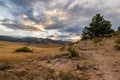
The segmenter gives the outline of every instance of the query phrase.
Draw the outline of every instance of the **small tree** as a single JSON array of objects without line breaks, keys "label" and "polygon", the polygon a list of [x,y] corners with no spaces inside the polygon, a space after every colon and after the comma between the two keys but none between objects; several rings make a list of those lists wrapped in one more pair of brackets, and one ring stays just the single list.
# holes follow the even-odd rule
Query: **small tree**
[{"label": "small tree", "polygon": [[83,30],[82,37],[84,39],[92,38],[96,37],[100,37],[105,35],[108,34],[115,32],[113,31],[115,30],[111,29],[111,22],[107,20],[104,19],[103,16],[99,15],[101,14],[96,14],[92,19],[92,21],[89,25],[89,27],[86,26]]}]

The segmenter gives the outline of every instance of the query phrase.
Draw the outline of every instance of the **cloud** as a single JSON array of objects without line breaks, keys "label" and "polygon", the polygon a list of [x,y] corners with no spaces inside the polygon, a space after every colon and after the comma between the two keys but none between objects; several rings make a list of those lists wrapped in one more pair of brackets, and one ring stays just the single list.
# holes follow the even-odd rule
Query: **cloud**
[{"label": "cloud", "polygon": [[14,31],[14,30],[6,27],[2,25],[0,25],[0,29],[6,32],[10,32]]},{"label": "cloud", "polygon": [[43,30],[43,26],[42,25],[38,25],[33,22],[33,23],[29,21],[27,22],[19,22],[7,19],[2,19],[4,20],[0,20],[1,21],[1,25],[3,25],[9,28],[16,30],[20,30],[33,31],[39,31]]},{"label": "cloud", "polygon": [[2,16],[0,16],[0,20],[3,20],[5,18]]},{"label": "cloud", "polygon": [[9,8],[9,5],[7,3],[6,4],[4,0],[0,0],[0,6],[7,8]]},{"label": "cloud", "polygon": [[80,35],[82,31],[83,28],[81,26],[77,25],[72,25],[72,26],[64,28],[65,29],[61,29],[58,31],[71,34],[75,34],[78,35],[79,34]]},{"label": "cloud", "polygon": [[55,34],[47,36],[47,38],[49,38],[55,40],[60,40],[58,37],[58,35]]},{"label": "cloud", "polygon": [[[3,25],[9,28],[17,30],[36,31],[45,31],[45,30],[49,32],[52,30],[56,30],[57,36],[53,36],[55,34],[53,33],[52,33],[49,35],[47,37],[53,37],[57,39],[65,37],[63,38],[68,39],[72,39],[69,37],[76,37],[77,39],[77,35],[79,37],[82,31],[83,27],[89,24],[91,19],[96,13],[100,13],[104,15],[105,17],[105,19],[112,21],[113,27],[116,28],[119,24],[120,18],[119,13],[120,15],[120,4],[119,6],[120,0],[98,0],[99,1],[93,0],[0,0],[0,6],[5,7],[9,7],[6,12],[12,16],[13,17],[8,19],[4,16],[0,17],[2,20],[0,23],[2,22],[2,26]],[[12,7],[7,6],[9,5],[12,5]],[[61,34],[63,33],[67,34],[65,35]],[[3,20],[3,18],[6,18],[6,19]],[[46,35],[44,36],[46,37]],[[51,34],[52,36],[50,36]],[[35,33],[34,34],[35,36]],[[69,35],[70,34],[72,35]]]},{"label": "cloud", "polygon": [[69,41],[73,41],[74,42],[81,39],[81,37],[80,36],[72,35],[73,36],[69,35],[61,35],[57,36],[58,41],[59,40],[61,40],[65,41],[65,40]]}]

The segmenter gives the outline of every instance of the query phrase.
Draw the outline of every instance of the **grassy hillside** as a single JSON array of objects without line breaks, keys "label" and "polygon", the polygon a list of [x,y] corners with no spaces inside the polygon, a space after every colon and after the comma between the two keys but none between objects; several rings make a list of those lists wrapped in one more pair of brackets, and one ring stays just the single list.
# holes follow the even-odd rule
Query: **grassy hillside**
[{"label": "grassy hillside", "polygon": [[[16,62],[23,61],[27,59],[30,59],[35,58],[39,56],[50,55],[53,53],[57,53],[55,54],[59,53],[59,46],[55,45],[47,45],[33,44],[25,43],[11,42],[7,42],[1,41],[0,44],[0,63],[3,62]],[[21,47],[27,47],[34,52],[26,52],[28,53],[23,52],[19,53],[15,52],[14,51],[19,48],[23,48]]]},{"label": "grassy hillside", "polygon": [[[38,45],[34,44],[18,43],[4,42],[0,42],[0,48],[1,46],[0,53],[0,62],[5,62],[0,64],[0,80],[120,80],[120,51],[115,46],[120,44],[119,42],[119,38],[120,38],[118,34],[114,34],[114,36],[105,38],[97,38],[86,40],[79,41],[62,47],[57,46],[53,45]],[[30,47],[28,48],[33,50],[33,53],[13,53],[13,51],[17,48],[24,47],[22,46]],[[19,61],[19,63],[16,63],[16,61]]]}]

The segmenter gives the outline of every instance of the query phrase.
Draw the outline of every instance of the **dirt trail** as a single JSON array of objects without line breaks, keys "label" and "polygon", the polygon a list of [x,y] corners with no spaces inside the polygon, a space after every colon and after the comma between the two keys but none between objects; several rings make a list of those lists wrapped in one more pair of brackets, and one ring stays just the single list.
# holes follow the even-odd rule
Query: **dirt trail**
[{"label": "dirt trail", "polygon": [[88,62],[92,62],[92,64],[90,63],[93,69],[86,70],[88,71],[88,74],[90,78],[89,80],[120,80],[120,56],[119,52],[115,51],[113,46],[115,45],[114,42],[114,40],[110,39],[108,40],[106,41],[108,42],[104,41],[102,42],[96,45],[96,44],[91,41],[86,41],[76,45],[75,47],[77,51],[80,51],[78,52],[86,55],[88,56],[86,57]]},{"label": "dirt trail", "polygon": [[[119,71],[115,71],[115,70],[119,70],[114,68],[115,62],[116,61],[112,58],[108,56],[103,55],[99,53],[93,53],[92,55],[93,61],[94,59],[97,63],[97,66],[100,73],[101,71],[101,78],[100,76],[101,79],[99,80],[120,80],[120,72]],[[99,79],[95,79],[93,80],[97,80]]]}]

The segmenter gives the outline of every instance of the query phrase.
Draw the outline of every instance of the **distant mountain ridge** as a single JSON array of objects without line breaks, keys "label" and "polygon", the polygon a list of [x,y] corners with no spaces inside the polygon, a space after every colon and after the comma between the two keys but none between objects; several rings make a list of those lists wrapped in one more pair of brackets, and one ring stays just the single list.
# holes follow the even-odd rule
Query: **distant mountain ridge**
[{"label": "distant mountain ridge", "polygon": [[18,38],[9,36],[6,36],[0,35],[0,41],[4,41],[17,42],[22,42],[31,43],[44,44],[57,44],[64,45],[69,43],[69,41],[68,41],[54,40],[46,38],[46,39],[41,38],[29,37]]}]

